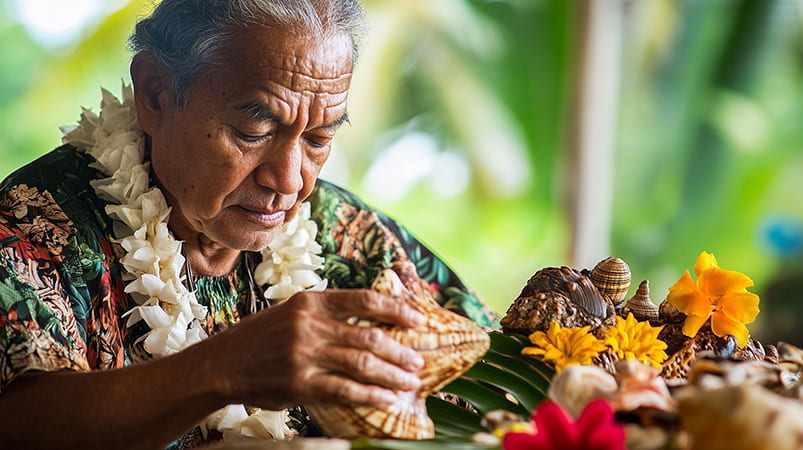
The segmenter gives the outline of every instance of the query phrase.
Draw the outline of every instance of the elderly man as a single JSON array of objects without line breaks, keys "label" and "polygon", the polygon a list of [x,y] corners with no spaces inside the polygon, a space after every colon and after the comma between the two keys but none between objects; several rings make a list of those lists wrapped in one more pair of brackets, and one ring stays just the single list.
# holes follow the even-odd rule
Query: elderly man
[{"label": "elderly man", "polygon": [[[65,135],[66,144],[11,175],[0,188],[0,424],[0,448],[53,447],[64,448],[189,447],[220,434],[195,427],[225,405],[240,403],[273,410],[320,402],[341,402],[385,407],[394,400],[394,391],[415,390],[421,357],[374,328],[350,326],[347,319],[354,316],[402,326],[415,326],[424,319],[412,309],[366,288],[380,269],[393,268],[409,288],[487,326],[494,315],[436,258],[399,225],[340,188],[317,179],[337,130],[347,119],[347,97],[355,55],[355,38],[363,17],[353,0],[163,0],[150,16],[138,24],[131,38],[133,97],[124,90],[122,104],[106,92],[100,117],[86,112],[78,128]],[[291,410],[290,423],[303,434],[310,429],[302,407]],[[433,269],[419,275],[414,268],[427,266]]]}]

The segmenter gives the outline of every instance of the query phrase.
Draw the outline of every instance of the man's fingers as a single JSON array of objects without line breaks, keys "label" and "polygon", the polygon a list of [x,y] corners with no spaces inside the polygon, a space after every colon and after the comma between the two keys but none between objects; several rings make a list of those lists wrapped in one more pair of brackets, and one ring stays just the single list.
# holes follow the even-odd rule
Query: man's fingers
[{"label": "man's fingers", "polygon": [[422,368],[424,364],[423,358],[414,350],[390,338],[379,327],[367,327],[352,325],[340,322],[334,322],[326,330],[329,340],[340,346],[353,348],[370,352],[374,354],[379,358],[409,371],[416,371]]},{"label": "man's fingers", "polygon": [[386,409],[397,401],[397,395],[391,390],[377,386],[362,384],[351,379],[328,373],[321,373],[312,380],[313,391],[311,393],[315,403],[333,403],[372,406],[381,409]]},{"label": "man's fingers", "polygon": [[396,325],[414,328],[423,325],[426,321],[426,317],[403,301],[369,289],[360,289],[356,290],[330,290],[326,291],[327,300],[325,304],[332,316],[341,320],[356,316],[360,318]]},{"label": "man's fingers", "polygon": [[416,391],[420,386],[421,382],[415,373],[405,370],[378,357],[369,351],[350,348],[333,347],[328,349],[325,355],[321,355],[320,367],[354,379],[362,383],[376,385],[389,389],[408,391]]}]

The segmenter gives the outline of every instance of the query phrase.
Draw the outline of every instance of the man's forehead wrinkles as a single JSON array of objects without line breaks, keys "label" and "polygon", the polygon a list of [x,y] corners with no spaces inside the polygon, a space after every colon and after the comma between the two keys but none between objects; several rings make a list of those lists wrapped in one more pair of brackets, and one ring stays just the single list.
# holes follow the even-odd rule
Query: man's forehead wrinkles
[{"label": "man's forehead wrinkles", "polygon": [[301,88],[294,89],[274,79],[267,79],[262,86],[263,90],[273,96],[286,100],[297,95],[314,99],[324,98],[328,97],[333,99],[333,101],[340,102],[345,100],[348,96],[348,86],[340,90],[335,91],[324,88],[320,90]]},{"label": "man's forehead wrinkles", "polygon": [[265,64],[261,68],[265,76],[262,78],[278,82],[286,86],[303,82],[306,83],[339,83],[351,80],[352,73],[347,73],[341,74],[334,77],[320,76],[311,75],[294,70],[278,67],[273,65]]}]

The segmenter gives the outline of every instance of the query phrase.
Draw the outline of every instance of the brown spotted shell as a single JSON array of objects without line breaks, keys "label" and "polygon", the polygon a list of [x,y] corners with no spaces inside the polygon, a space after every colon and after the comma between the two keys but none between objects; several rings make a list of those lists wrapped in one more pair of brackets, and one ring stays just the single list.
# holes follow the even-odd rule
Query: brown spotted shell
[{"label": "brown spotted shell", "polygon": [[640,284],[636,292],[626,303],[622,311],[622,316],[627,317],[628,313],[632,312],[635,318],[640,321],[657,321],[659,315],[658,306],[650,300],[649,287],[649,280],[643,280]]},{"label": "brown spotted shell", "polygon": [[627,263],[620,258],[610,257],[599,262],[592,270],[589,276],[592,282],[600,292],[611,300],[614,305],[618,305],[624,301],[631,283],[631,272]]},{"label": "brown spotted shell", "polygon": [[418,393],[397,392],[398,400],[386,410],[379,410],[371,407],[330,404],[306,406],[312,418],[328,436],[351,439],[361,437],[409,439],[428,439],[434,437],[434,426],[427,414],[425,399],[433,392],[441,388],[464,373],[486,353],[490,345],[489,335],[469,320],[428,301],[421,301],[409,292],[393,270],[386,269],[377,276],[372,285],[373,289],[394,296],[408,303],[427,317],[426,324],[413,329],[379,324],[369,324],[379,327],[391,338],[416,350],[425,359],[424,367],[417,373],[422,383]]},{"label": "brown spotted shell", "polygon": [[665,325],[659,334],[659,338],[668,344],[666,352],[670,356],[662,365],[661,376],[668,380],[685,380],[692,366],[701,354],[722,357],[728,357],[734,354],[738,349],[736,339],[730,336],[724,338],[714,335],[709,326],[705,326],[692,338],[687,337],[682,334],[682,323],[674,323]]},{"label": "brown spotted shell", "polygon": [[539,270],[531,277],[517,298],[509,307],[501,322],[503,331],[528,334],[537,331],[546,331],[553,320],[558,322],[564,328],[590,325],[592,328],[596,328],[613,315],[613,306],[608,299],[604,297],[584,274],[574,269],[564,266],[562,267],[550,267]]}]

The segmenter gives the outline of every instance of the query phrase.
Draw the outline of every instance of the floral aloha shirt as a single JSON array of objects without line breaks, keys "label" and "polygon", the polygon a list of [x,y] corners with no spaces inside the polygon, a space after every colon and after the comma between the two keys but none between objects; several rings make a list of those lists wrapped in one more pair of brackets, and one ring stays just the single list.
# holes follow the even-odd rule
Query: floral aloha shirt
[{"label": "floral aloha shirt", "polygon": [[[151,358],[137,340],[148,331],[143,320],[129,328],[121,317],[134,305],[124,292],[119,260],[123,251],[113,240],[113,223],[104,211],[105,202],[96,196],[88,181],[104,176],[91,166],[92,157],[66,144],[10,175],[0,186],[0,392],[19,375],[27,371],[100,370],[121,367]],[[394,268],[408,288],[420,296],[432,298],[446,308],[466,316],[479,325],[497,327],[497,316],[469,290],[444,263],[395,221],[366,205],[352,194],[330,183],[320,180],[309,199],[312,206],[312,218],[319,226],[318,240],[323,248],[324,267],[320,272],[332,288],[365,288],[383,268]],[[260,259],[258,252],[249,254],[227,277],[195,277],[196,298],[210,310],[203,328],[211,335],[235,323],[247,312],[251,291],[249,259]],[[178,448],[198,444],[200,436],[196,428],[174,444]]]}]

